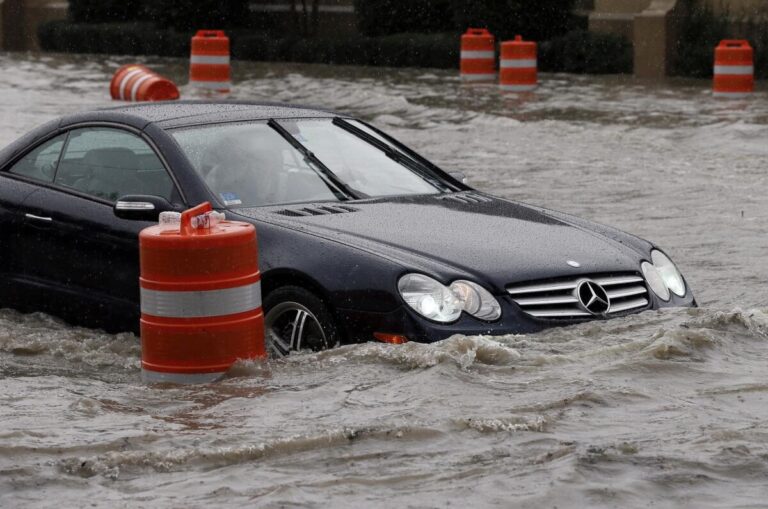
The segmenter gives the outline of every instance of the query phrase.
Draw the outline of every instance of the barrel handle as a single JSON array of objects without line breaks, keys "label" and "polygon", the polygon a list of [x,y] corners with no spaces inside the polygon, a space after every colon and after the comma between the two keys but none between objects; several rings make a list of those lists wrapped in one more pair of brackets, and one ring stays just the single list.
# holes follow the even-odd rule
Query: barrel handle
[{"label": "barrel handle", "polygon": [[485,28],[469,28],[466,34],[479,36],[486,35],[490,35],[490,32]]},{"label": "barrel handle", "polygon": [[204,202],[196,206],[183,212],[180,219],[180,231],[182,235],[188,235],[193,233],[194,229],[192,226],[192,218],[203,214],[212,210],[212,205],[208,202]]},{"label": "barrel handle", "polygon": [[221,30],[198,30],[195,37],[217,38],[221,37],[221,38],[225,37],[225,32]]},{"label": "barrel handle", "polygon": [[749,45],[748,41],[746,40],[723,40],[720,42],[720,46],[733,47],[748,47]]}]

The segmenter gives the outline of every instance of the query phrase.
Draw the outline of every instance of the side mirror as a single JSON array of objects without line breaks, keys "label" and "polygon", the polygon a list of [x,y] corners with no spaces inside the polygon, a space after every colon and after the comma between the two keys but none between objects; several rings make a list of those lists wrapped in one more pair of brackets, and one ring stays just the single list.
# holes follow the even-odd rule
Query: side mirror
[{"label": "side mirror", "polygon": [[463,172],[459,171],[453,171],[447,173],[456,180],[462,183],[462,184],[469,185],[469,181],[465,174]]},{"label": "side mirror", "polygon": [[157,221],[161,212],[168,211],[173,211],[177,209],[166,199],[158,196],[142,195],[128,195],[122,197],[117,200],[113,208],[115,216],[119,218],[129,220],[152,221]]}]

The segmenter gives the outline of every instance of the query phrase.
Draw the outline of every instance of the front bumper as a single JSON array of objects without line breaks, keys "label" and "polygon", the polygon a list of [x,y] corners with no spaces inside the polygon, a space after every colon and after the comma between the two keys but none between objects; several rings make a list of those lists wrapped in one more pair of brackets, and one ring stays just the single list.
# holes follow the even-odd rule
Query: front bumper
[{"label": "front bumper", "polygon": [[644,308],[606,318],[596,317],[584,320],[546,320],[534,318],[522,311],[509,296],[496,296],[502,308],[502,317],[497,321],[492,323],[484,322],[464,313],[458,321],[450,324],[443,324],[432,322],[421,317],[408,307],[404,305],[392,312],[380,313],[338,308],[336,313],[340,324],[346,331],[349,342],[364,342],[374,340],[374,332],[403,335],[411,341],[430,343],[442,340],[457,334],[470,336],[479,335],[488,335],[495,336],[511,334],[530,334],[549,328],[566,326],[587,321],[611,319],[650,310],[675,307],[697,307],[695,299],[690,291],[682,298],[673,295],[669,302],[665,302],[652,295],[650,304]]}]

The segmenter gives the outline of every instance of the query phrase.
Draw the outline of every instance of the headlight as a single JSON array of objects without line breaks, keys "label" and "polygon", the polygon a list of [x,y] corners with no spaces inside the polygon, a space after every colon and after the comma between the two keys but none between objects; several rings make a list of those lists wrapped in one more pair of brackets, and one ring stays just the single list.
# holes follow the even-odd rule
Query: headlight
[{"label": "headlight", "polygon": [[686,292],[685,284],[682,275],[671,260],[660,251],[654,250],[651,254],[653,264],[657,269],[661,277],[664,281],[667,287],[675,294],[681,297],[685,296]]},{"label": "headlight", "polygon": [[451,290],[432,278],[419,274],[409,274],[402,277],[398,283],[399,292],[407,304],[422,316],[440,322],[451,322],[458,319],[462,311],[461,304]]},{"label": "headlight", "polygon": [[478,284],[464,280],[460,280],[450,284],[450,289],[462,305],[462,309],[468,313],[482,320],[491,321],[498,319],[501,315],[501,309],[496,299],[486,290]]},{"label": "headlight", "polygon": [[500,306],[494,297],[486,290],[480,286],[469,281],[456,281],[448,287],[429,277],[421,274],[407,274],[398,281],[398,289],[405,302],[418,313],[428,319],[445,323],[456,321],[463,311],[483,320],[493,321],[499,318],[501,314]]},{"label": "headlight", "polygon": [[682,276],[672,261],[665,255],[657,250],[653,250],[650,255],[653,263],[643,262],[641,265],[642,272],[651,288],[662,300],[667,301],[670,297],[670,290],[675,294],[681,297],[685,296],[686,292],[685,284]]}]

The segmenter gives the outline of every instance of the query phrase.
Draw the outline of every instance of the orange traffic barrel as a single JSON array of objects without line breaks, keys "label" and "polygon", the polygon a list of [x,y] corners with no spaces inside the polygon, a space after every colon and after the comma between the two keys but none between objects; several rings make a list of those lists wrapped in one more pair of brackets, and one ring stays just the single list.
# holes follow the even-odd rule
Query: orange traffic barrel
[{"label": "orange traffic barrel", "polygon": [[496,55],[495,38],[486,28],[469,28],[466,33],[462,35],[461,40],[460,63],[460,74],[462,79],[469,81],[493,81],[496,77]]},{"label": "orange traffic barrel", "polygon": [[129,101],[151,101],[174,100],[179,99],[180,95],[177,86],[171,81],[155,73],[145,66],[137,64],[130,64],[120,67],[115,73],[110,84],[111,99]]},{"label": "orange traffic barrel", "polygon": [[146,382],[209,383],[219,378],[239,359],[266,358],[256,231],[252,224],[221,220],[207,202],[182,213],[178,228],[169,228],[167,223],[147,228],[140,233],[140,266],[142,377]]},{"label": "orange traffic barrel", "polygon": [[537,46],[535,42],[525,41],[518,34],[513,41],[502,42],[501,48],[500,69],[500,86],[502,90],[516,92],[524,92],[534,90],[537,85]]},{"label": "orange traffic barrel", "polygon": [[230,52],[230,42],[224,31],[218,30],[199,30],[192,39],[191,46],[190,73],[190,85],[200,88],[222,93],[230,92],[231,85]]},{"label": "orange traffic barrel", "polygon": [[714,95],[720,97],[730,97],[737,98],[749,96],[754,90],[754,78],[753,49],[747,40],[722,40],[715,50],[714,79]]}]

